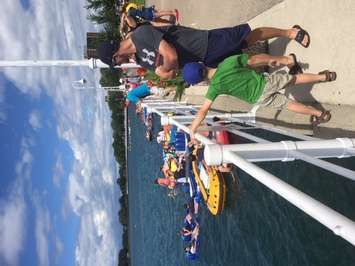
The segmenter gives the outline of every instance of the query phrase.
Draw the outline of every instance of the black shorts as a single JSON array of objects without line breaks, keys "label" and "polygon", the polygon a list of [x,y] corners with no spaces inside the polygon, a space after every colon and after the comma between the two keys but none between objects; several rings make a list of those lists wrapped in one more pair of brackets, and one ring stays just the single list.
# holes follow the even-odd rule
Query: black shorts
[{"label": "black shorts", "polygon": [[221,62],[226,58],[233,55],[242,53],[242,49],[247,48],[247,43],[245,39],[251,31],[251,27],[247,24],[244,24],[233,27],[215,29],[213,30],[209,30],[208,37],[208,46],[207,51],[204,62],[205,66],[216,68],[220,62]]}]

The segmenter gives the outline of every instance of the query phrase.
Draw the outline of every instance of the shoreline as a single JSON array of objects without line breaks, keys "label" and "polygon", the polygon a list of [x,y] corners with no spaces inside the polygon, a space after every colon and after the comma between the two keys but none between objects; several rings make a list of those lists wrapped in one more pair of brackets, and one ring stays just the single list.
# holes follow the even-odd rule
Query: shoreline
[{"label": "shoreline", "polygon": [[129,182],[128,173],[129,175],[128,168],[128,140],[129,136],[128,119],[128,109],[124,107],[124,127],[125,137],[124,135],[125,141],[125,164],[126,186],[127,206],[127,213],[128,211],[127,218],[127,231],[128,245],[127,258],[129,262],[130,266],[131,265],[131,261],[130,252],[132,247],[131,246],[132,240],[131,242],[130,224],[130,220],[129,201]]}]

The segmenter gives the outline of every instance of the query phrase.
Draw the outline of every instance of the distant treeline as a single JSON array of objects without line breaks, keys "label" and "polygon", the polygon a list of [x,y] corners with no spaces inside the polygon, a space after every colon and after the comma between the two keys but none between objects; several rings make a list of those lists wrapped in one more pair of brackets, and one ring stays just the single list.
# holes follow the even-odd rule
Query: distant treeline
[{"label": "distant treeline", "polygon": [[[111,111],[111,123],[113,134],[113,146],[115,159],[120,164],[119,176],[117,179],[117,183],[121,189],[122,195],[118,200],[120,206],[120,210],[118,213],[118,219],[123,228],[122,247],[118,254],[118,266],[130,266],[128,236],[128,206],[127,183],[126,168],[124,126],[124,115],[123,104],[124,98],[121,92],[109,92],[107,99],[108,104]],[[89,11],[88,19],[97,24],[100,24],[103,28],[98,41],[99,42],[106,40],[119,40],[120,38],[119,32],[120,16],[120,10],[122,2],[118,0],[87,0],[87,5],[85,6]],[[102,69],[100,83],[103,87],[120,85],[119,80],[122,75],[121,71],[117,70]]]}]

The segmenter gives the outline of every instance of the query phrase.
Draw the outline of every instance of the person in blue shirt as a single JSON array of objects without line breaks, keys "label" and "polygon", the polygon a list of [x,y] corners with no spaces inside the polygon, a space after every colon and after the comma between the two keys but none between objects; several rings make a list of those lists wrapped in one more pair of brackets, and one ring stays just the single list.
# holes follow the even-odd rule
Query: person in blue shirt
[{"label": "person in blue shirt", "polygon": [[128,107],[131,102],[138,106],[139,107],[142,100],[146,97],[150,95],[154,95],[160,97],[166,96],[171,92],[175,90],[176,89],[170,88],[166,88],[166,89],[155,87],[157,86],[151,86],[151,87],[146,83],[145,83],[128,92],[125,103],[125,107]]}]

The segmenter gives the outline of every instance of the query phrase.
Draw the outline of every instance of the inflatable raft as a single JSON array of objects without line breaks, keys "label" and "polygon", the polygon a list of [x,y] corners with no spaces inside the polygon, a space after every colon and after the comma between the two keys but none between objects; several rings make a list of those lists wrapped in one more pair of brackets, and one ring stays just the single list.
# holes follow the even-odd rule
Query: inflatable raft
[{"label": "inflatable raft", "polygon": [[208,209],[212,215],[216,215],[220,214],[223,210],[225,205],[226,195],[226,187],[223,175],[218,171],[211,167],[206,166],[203,159],[199,155],[197,149],[193,151],[196,158],[192,163],[193,170],[194,176],[199,188],[203,198],[206,204]]}]

